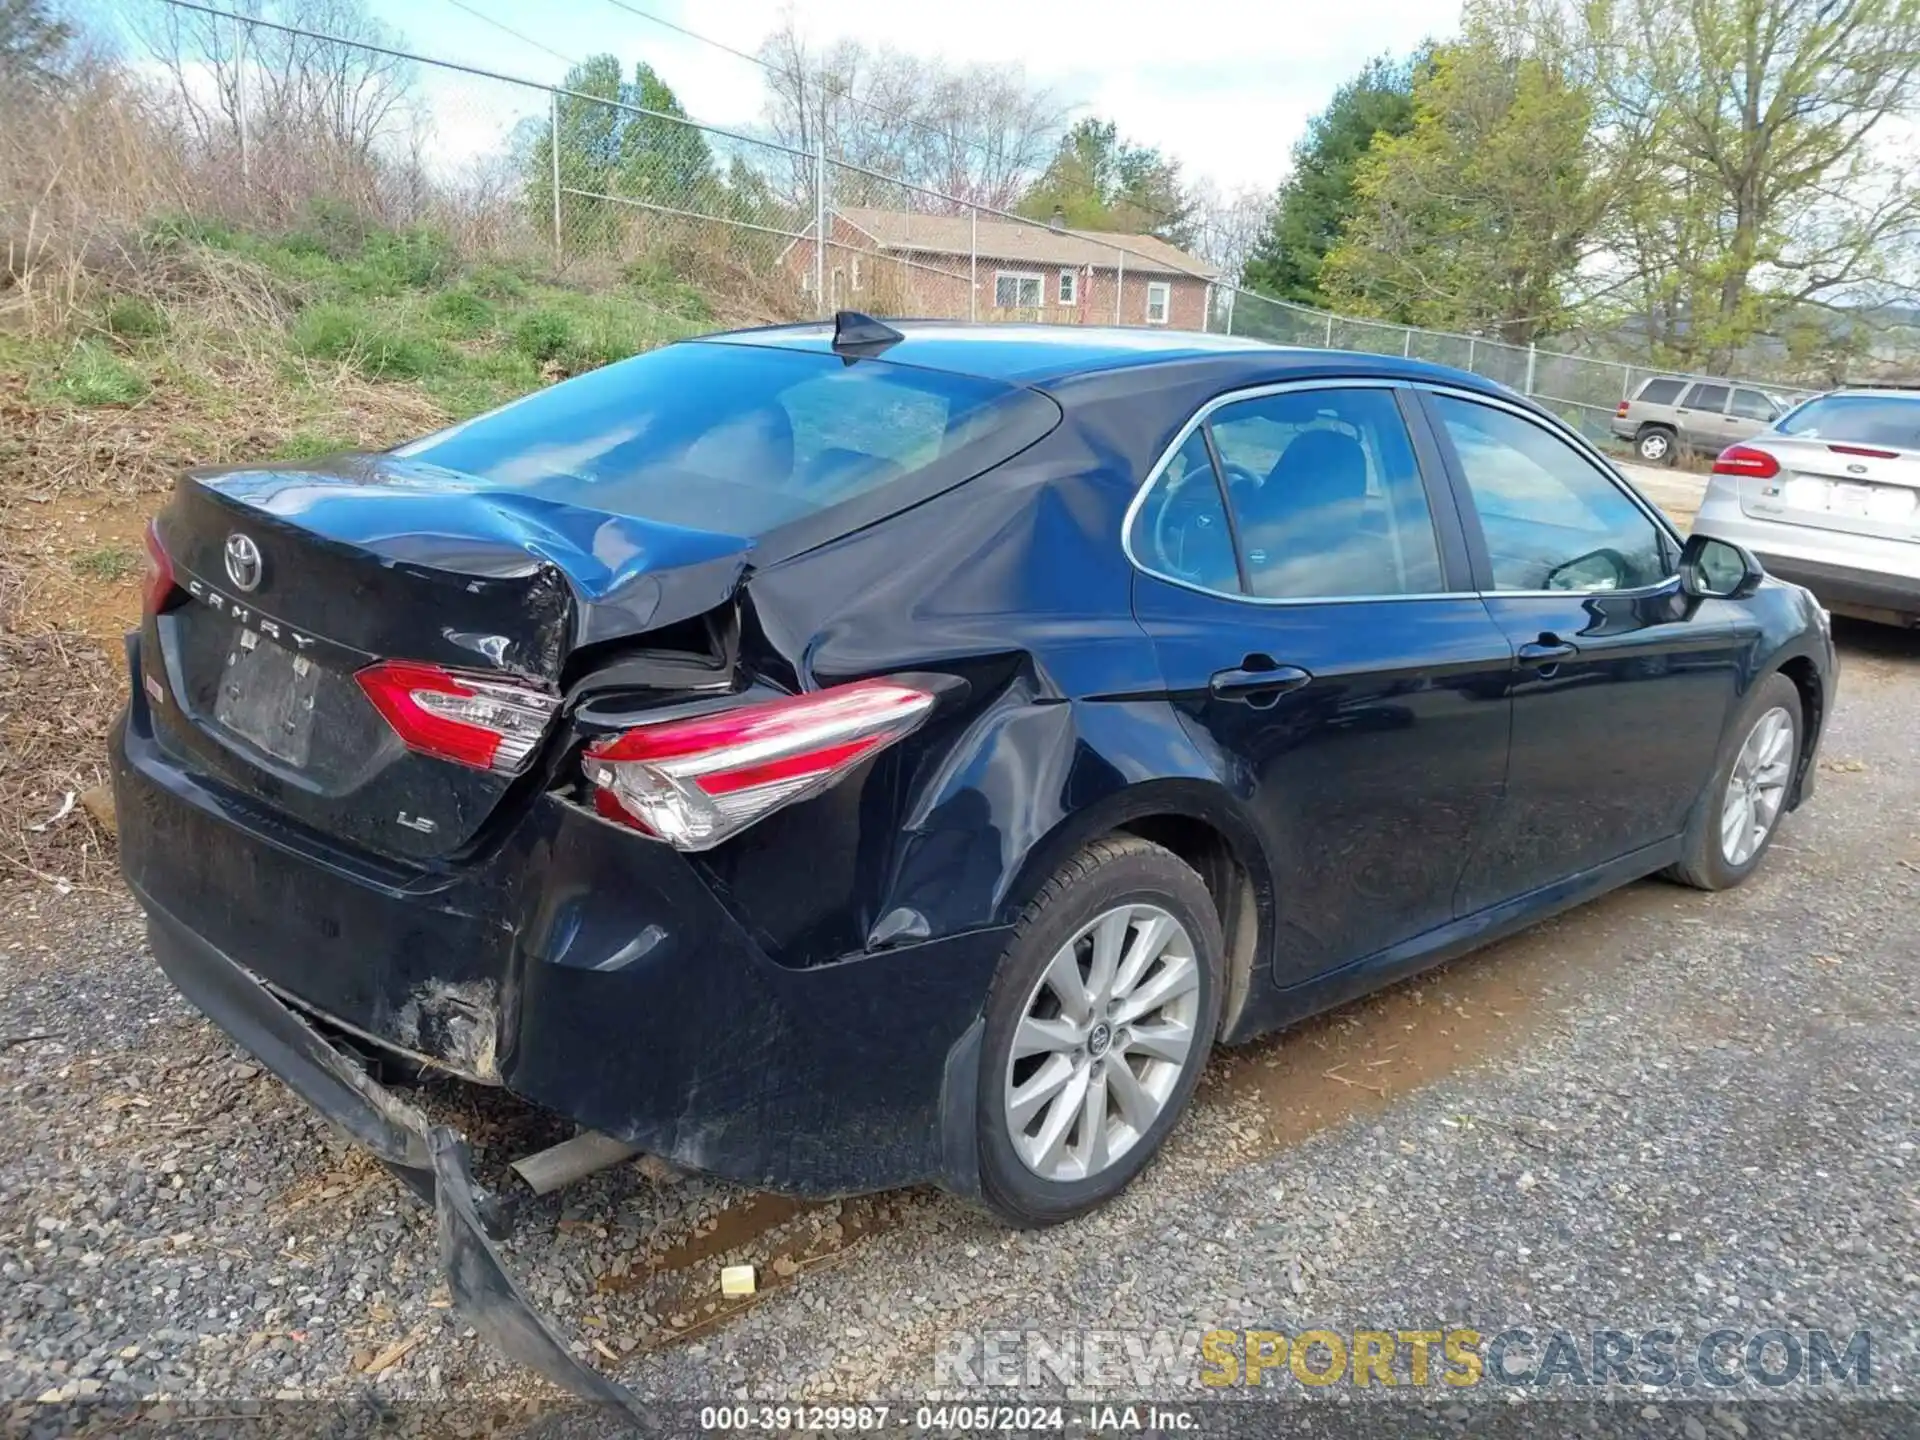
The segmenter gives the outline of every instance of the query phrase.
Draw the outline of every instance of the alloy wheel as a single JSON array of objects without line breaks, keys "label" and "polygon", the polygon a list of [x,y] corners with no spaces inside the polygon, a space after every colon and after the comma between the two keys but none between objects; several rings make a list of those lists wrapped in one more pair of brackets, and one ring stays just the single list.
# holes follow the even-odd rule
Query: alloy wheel
[{"label": "alloy wheel", "polygon": [[1642,437],[1639,446],[1641,457],[1646,460],[1656,462],[1662,461],[1667,457],[1671,443],[1666,435],[1656,432]]},{"label": "alloy wheel", "polygon": [[1019,1158],[1036,1176],[1058,1182],[1085,1180],[1105,1170],[1141,1142],[1174,1094],[1196,1044],[1199,1009],[1199,967],[1191,937],[1171,914],[1156,905],[1131,903],[1108,910],[1088,923],[1054,954],[1028,998],[1014,1037],[1003,1088],[1007,1128]]},{"label": "alloy wheel", "polygon": [[1723,803],[1720,833],[1722,852],[1728,864],[1738,867],[1752,859],[1766,839],[1780,813],[1791,772],[1794,743],[1794,724],[1786,709],[1775,706],[1760,715],[1741,746],[1728,780]]}]

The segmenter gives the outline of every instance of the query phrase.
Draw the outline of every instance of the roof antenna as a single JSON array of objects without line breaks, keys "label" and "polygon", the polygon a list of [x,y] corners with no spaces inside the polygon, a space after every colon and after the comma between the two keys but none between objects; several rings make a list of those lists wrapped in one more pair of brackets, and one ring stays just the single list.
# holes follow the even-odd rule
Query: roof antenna
[{"label": "roof antenna", "polygon": [[872,317],[858,311],[843,310],[836,312],[832,349],[850,359],[875,356],[905,338],[903,333]]}]

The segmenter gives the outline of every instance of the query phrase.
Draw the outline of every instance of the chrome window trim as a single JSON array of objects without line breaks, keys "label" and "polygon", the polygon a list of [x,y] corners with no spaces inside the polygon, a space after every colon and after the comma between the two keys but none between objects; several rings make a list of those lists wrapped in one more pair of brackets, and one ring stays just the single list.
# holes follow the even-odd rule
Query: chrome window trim
[{"label": "chrome window trim", "polygon": [[1358,388],[1425,391],[1505,410],[1566,442],[1630,500],[1659,530],[1681,546],[1685,542],[1665,515],[1644,499],[1595,446],[1564,424],[1499,396],[1464,387],[1403,377],[1359,376],[1314,378],[1262,384],[1222,393],[1203,403],[1176,433],[1138,487],[1122,518],[1121,551],[1135,571],[1191,592],[1244,604],[1271,607],[1469,599],[1615,596],[1634,598],[1654,595],[1678,581],[1677,573],[1656,584],[1630,589],[1534,590],[1465,590],[1433,592],[1293,597],[1267,597],[1215,590],[1159,571],[1144,564],[1133,551],[1130,534],[1146,498],[1193,432],[1216,410],[1241,401],[1301,391]]}]

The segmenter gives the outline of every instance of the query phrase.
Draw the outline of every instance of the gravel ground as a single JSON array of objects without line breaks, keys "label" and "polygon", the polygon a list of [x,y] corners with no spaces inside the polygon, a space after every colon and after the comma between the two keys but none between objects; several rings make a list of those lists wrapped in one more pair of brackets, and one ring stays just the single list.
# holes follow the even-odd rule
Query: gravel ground
[{"label": "gravel ground", "polygon": [[[1220,1056],[1166,1157],[1114,1206],[1055,1231],[1010,1235],[932,1192],[807,1207],[637,1165],[606,1173],[536,1207],[509,1249],[513,1265],[590,1360],[661,1403],[1133,1395],[1192,1401],[1199,1331],[1385,1328],[1676,1329],[1687,1347],[1712,1328],[1872,1331],[1871,1396],[1885,1403],[1920,1399],[1920,1000],[1919,637],[1840,622],[1845,668],[1815,801],[1789,820],[1761,876],[1717,897],[1649,881],[1290,1033]],[[0,895],[0,1396],[7,1400],[156,1397],[501,1402],[550,1394],[487,1352],[445,1304],[427,1215],[176,997],[144,952],[137,914],[123,894],[33,887]],[[1920,1434],[1916,1411],[1746,1385],[1697,1402],[1698,1388],[1640,1394],[1594,1419],[1591,1434]],[[1307,1429],[1322,1424],[1484,1434],[1575,1391],[1430,1386],[1392,1413],[1380,1389],[1308,1388],[1280,1373],[1260,1391]],[[420,1099],[479,1140],[482,1175],[561,1132],[511,1106],[436,1087]],[[1015,1379],[1042,1349],[1022,1331],[1067,1348],[1070,1386],[1041,1367],[1011,1388],[989,1385],[988,1346],[1013,1347]],[[1087,1331],[1110,1332],[1136,1368],[1087,1381]],[[720,1263],[759,1264],[764,1293],[744,1306],[718,1298]],[[1213,1429],[1250,1412],[1237,1406],[1202,1416]]]}]

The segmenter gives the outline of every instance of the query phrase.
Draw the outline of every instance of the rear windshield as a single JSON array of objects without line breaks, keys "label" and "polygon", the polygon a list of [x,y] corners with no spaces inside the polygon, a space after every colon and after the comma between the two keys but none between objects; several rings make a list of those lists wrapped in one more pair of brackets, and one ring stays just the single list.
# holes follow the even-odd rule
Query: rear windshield
[{"label": "rear windshield", "polygon": [[401,455],[567,503],[734,535],[757,536],[914,475],[969,446],[973,474],[1002,459],[989,443],[1002,412],[1031,394],[1002,382],[863,359],[850,364],[834,354],[737,344],[695,342],[671,345],[583,375],[401,448]]},{"label": "rear windshield", "polygon": [[1817,398],[1792,411],[1775,426],[1779,432],[1805,438],[1920,450],[1920,395],[1838,395]]}]

